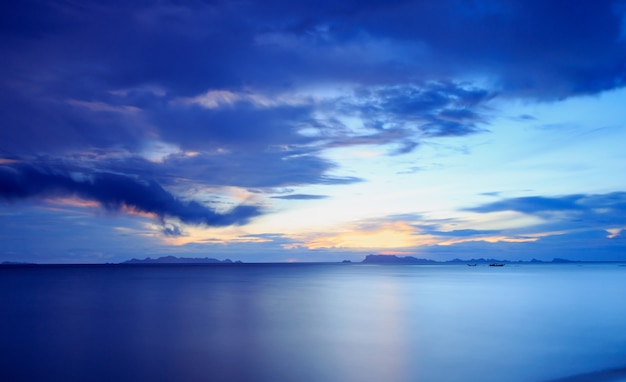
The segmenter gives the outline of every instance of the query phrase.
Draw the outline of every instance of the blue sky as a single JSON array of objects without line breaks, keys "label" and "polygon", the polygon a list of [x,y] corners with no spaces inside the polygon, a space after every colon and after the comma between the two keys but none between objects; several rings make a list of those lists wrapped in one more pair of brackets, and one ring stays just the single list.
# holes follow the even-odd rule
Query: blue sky
[{"label": "blue sky", "polygon": [[455,0],[435,1],[26,1],[3,4],[0,19],[0,214],[0,261],[93,263],[169,255],[236,259],[244,261],[322,261],[359,260],[369,253],[408,255],[439,260],[458,258],[626,260],[626,48],[626,3],[622,1]]}]

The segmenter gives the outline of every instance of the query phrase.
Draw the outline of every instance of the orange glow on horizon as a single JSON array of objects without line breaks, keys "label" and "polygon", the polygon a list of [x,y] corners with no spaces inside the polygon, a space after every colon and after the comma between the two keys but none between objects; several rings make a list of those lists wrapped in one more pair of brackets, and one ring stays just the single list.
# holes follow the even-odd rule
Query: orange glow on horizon
[{"label": "orange glow on horizon", "polygon": [[415,233],[415,228],[404,222],[396,222],[392,223],[385,223],[378,227],[371,229],[366,229],[360,230],[356,229],[335,234],[328,234],[308,239],[304,239],[302,243],[285,245],[283,247],[287,249],[292,249],[300,247],[311,249],[336,248],[359,248],[382,249],[407,248],[430,244],[435,244],[434,236],[430,235],[422,235]]},{"label": "orange glow on horizon", "polygon": [[220,244],[222,245],[248,243],[263,243],[271,240],[266,239],[254,238],[231,237],[218,234],[214,236],[202,235],[193,235],[171,236],[173,237],[166,236],[161,239],[165,242],[165,244],[173,246],[183,246],[189,244]]}]

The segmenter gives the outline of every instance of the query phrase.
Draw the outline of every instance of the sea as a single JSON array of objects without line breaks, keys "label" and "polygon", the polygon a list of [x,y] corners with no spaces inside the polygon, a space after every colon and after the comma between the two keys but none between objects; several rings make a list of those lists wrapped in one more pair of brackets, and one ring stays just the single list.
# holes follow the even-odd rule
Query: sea
[{"label": "sea", "polygon": [[284,264],[124,265],[6,265],[0,267],[0,381],[204,381],[296,381],[301,382],[506,381],[601,382],[626,380],[626,265],[614,263],[575,263],[571,264],[508,264],[502,267],[454,265]]}]

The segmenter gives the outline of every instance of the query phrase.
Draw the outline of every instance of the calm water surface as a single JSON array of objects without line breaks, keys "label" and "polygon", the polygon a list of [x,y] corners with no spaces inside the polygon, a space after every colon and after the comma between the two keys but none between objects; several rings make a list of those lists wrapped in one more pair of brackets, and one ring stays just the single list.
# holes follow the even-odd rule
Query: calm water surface
[{"label": "calm water surface", "polygon": [[202,266],[57,266],[0,268],[0,380],[5,381],[364,381],[617,381],[626,379],[626,270],[617,264],[509,265],[504,267],[441,265],[430,266],[286,264],[246,264]]}]

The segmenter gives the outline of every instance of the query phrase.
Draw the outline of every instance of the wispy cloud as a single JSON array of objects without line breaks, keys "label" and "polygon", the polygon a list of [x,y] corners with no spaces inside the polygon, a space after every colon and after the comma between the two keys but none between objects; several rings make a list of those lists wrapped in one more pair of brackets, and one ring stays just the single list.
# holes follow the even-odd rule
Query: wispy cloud
[{"label": "wispy cloud", "polygon": [[288,195],[271,196],[275,199],[296,200],[315,200],[328,198],[328,196],[326,195],[322,195],[302,194],[290,194]]},{"label": "wispy cloud", "polygon": [[271,108],[281,106],[295,106],[306,105],[312,103],[311,98],[297,95],[282,94],[272,95],[267,95],[250,91],[252,90],[238,92],[227,90],[210,90],[205,93],[197,96],[173,101],[185,104],[198,105],[210,109],[217,109],[223,107],[234,107],[239,103],[247,103],[258,108]]},{"label": "wispy cloud", "polygon": [[599,224],[618,225],[626,223],[626,192],[615,192],[606,194],[580,194],[551,197],[533,196],[504,199],[472,208],[467,210],[483,213],[489,213],[507,211],[514,211],[529,215],[536,216],[549,221],[559,221],[573,225],[579,226],[587,224],[595,226]]}]

